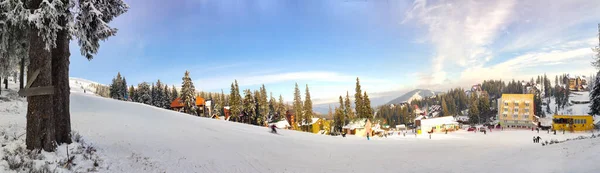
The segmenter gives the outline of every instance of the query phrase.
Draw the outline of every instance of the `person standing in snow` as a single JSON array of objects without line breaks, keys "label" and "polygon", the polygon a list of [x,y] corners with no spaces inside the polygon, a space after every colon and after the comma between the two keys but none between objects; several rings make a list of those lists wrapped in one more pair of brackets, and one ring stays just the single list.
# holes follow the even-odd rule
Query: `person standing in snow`
[{"label": "person standing in snow", "polygon": [[538,144],[539,143],[541,139],[540,135],[539,137],[538,135],[536,140]]},{"label": "person standing in snow", "polygon": [[271,127],[272,132],[271,130],[272,133],[277,133],[275,124],[272,124]]},{"label": "person standing in snow", "polygon": [[368,141],[369,139],[370,141],[369,134],[369,133],[368,132],[366,136]]},{"label": "person standing in snow", "polygon": [[533,140],[533,142],[536,143],[536,137],[534,135]]}]

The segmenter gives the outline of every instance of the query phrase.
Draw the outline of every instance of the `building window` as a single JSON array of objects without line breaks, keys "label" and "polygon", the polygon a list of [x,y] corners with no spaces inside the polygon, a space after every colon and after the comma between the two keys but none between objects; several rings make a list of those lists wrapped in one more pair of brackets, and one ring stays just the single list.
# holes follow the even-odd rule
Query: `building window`
[{"label": "building window", "polygon": [[508,102],[505,102],[504,105],[507,106],[508,106]]},{"label": "building window", "polygon": [[506,119],[507,115],[508,114],[503,114],[503,118],[504,116]]},{"label": "building window", "polygon": [[504,120],[504,123],[508,123],[508,121],[506,120]]},{"label": "building window", "polygon": [[529,119],[529,116],[527,115],[522,116],[525,118],[523,119]]},{"label": "building window", "polygon": [[513,117],[515,119],[519,118],[518,117],[518,114],[514,114]]},{"label": "building window", "polygon": [[514,112],[519,112],[519,109],[518,108],[514,108]]},{"label": "building window", "polygon": [[508,112],[508,108],[504,108],[504,112]]},{"label": "building window", "polygon": [[525,107],[526,105],[528,108],[529,104],[530,103],[525,103]]},{"label": "building window", "polygon": [[587,119],[583,119],[583,124],[587,124]]}]

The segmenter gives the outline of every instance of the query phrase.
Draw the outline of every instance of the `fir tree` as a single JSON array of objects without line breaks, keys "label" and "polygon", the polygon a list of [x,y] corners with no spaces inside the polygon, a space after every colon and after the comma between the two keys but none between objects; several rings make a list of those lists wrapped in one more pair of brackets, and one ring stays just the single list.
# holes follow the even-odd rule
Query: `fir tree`
[{"label": "fir tree", "polygon": [[256,117],[256,105],[255,100],[253,96],[251,91],[249,89],[245,89],[247,90],[244,90],[243,110],[245,116],[252,117]]},{"label": "fir tree", "polygon": [[447,106],[445,98],[442,98],[441,106],[442,108],[442,116],[450,116],[449,109],[448,111],[448,106]]},{"label": "fir tree", "polygon": [[164,91],[162,87],[163,85],[161,81],[159,79],[156,84],[153,87],[153,104],[154,106],[162,108],[165,107],[164,102]]},{"label": "fir tree", "polygon": [[121,92],[120,94],[122,98],[121,100],[128,100],[129,98],[127,84],[125,77],[124,76],[122,82],[120,86],[121,87],[120,92]]},{"label": "fir tree", "polygon": [[178,96],[179,98],[179,94],[175,86],[173,84],[171,94],[172,97],[169,99],[172,101],[176,99]]},{"label": "fir tree", "polygon": [[277,110],[278,115],[282,118],[286,118],[286,113],[287,109],[283,101],[283,98],[280,94],[279,98],[278,107],[278,112]]},{"label": "fir tree", "polygon": [[189,75],[189,71],[186,71],[183,78],[182,77],[183,82],[182,83],[181,100],[184,106],[183,109],[184,112],[190,114],[196,115],[195,104],[195,89],[192,80]]},{"label": "fir tree", "polygon": [[303,105],[301,97],[301,95],[297,82],[295,85],[294,100],[293,105],[294,115],[294,124],[291,126],[294,126],[296,130],[297,128],[297,124],[301,124],[302,123],[303,111]]},{"label": "fir tree", "polygon": [[544,111],[543,111],[542,107],[541,94],[540,92],[536,92],[534,95],[534,114],[540,117],[545,117]]},{"label": "fir tree", "polygon": [[269,93],[269,98],[268,107],[269,107],[268,111],[269,119],[270,120],[273,122],[275,122],[275,120],[279,120],[279,116],[278,118],[276,112],[277,108],[277,102],[273,96],[272,92]]},{"label": "fir tree", "polygon": [[171,101],[172,95],[171,97],[171,92],[168,87],[169,86],[165,84],[163,90],[164,94],[163,95],[162,102],[163,100],[162,106],[163,104],[163,108],[168,109],[170,108],[170,104],[172,100]]},{"label": "fir tree", "polygon": [[151,95],[151,91],[149,83],[143,82],[139,84],[138,83],[137,94],[137,102],[150,105],[152,101]]},{"label": "fir tree", "polygon": [[594,57],[594,61],[593,59],[592,64],[595,68],[600,70],[600,22],[598,25],[598,39],[599,43],[597,47],[592,48],[592,50],[595,54]]},{"label": "fir tree", "polygon": [[253,123],[253,124],[257,125],[262,126],[263,122],[264,122],[263,119],[264,119],[262,113],[261,115],[262,99],[261,93],[259,90],[255,90],[253,96],[255,108],[255,113],[253,117],[252,115]]},{"label": "fir tree", "polygon": [[232,120],[240,122],[239,116],[243,111],[243,109],[241,105],[241,98],[238,87],[237,80],[235,80],[235,82],[231,84],[231,88],[229,101],[230,111],[231,115],[230,115]]},{"label": "fir tree", "polygon": [[351,104],[348,91],[347,92],[347,93],[344,104],[343,108],[340,105],[340,109],[343,109],[344,112],[345,118],[344,117],[345,123],[346,124],[347,124],[351,121],[355,120],[356,119],[356,115],[353,110],[351,106]]},{"label": "fir tree", "polygon": [[356,90],[355,97],[355,107],[356,113],[358,118],[364,118],[363,112],[364,113],[362,101],[363,101],[361,88],[358,76],[357,78],[356,81],[356,85],[355,92]]},{"label": "fir tree", "polygon": [[590,110],[588,114],[593,115],[600,115],[600,72],[598,72],[594,81],[594,86],[589,95],[590,101]]},{"label": "fir tree", "polygon": [[128,94],[130,97],[129,96],[129,101],[133,101],[137,100],[135,93],[135,89],[133,85],[132,85],[129,87]]},{"label": "fir tree", "polygon": [[371,103],[369,98],[366,92],[366,90],[363,95],[363,101],[361,103],[363,107],[362,109],[363,113],[362,113],[364,118],[371,119],[373,119],[373,112],[374,112],[371,106]]},{"label": "fir tree", "polygon": [[269,103],[267,97],[267,92],[265,87],[264,84],[260,87],[259,92],[260,94],[258,98],[259,107],[258,107],[260,118],[260,124],[262,125],[266,121],[269,114]]},{"label": "fir tree", "polygon": [[485,114],[490,111],[490,105],[489,98],[486,92],[482,92],[481,97],[478,98],[478,110],[480,114]]},{"label": "fir tree", "polygon": [[[312,122],[313,112],[312,107],[312,103],[311,99],[308,85],[306,85],[305,98],[304,104],[304,108],[303,123],[305,124],[309,124]],[[305,126],[307,127],[306,131],[307,131],[311,130],[307,128],[310,126]]]},{"label": "fir tree", "polygon": [[472,124],[478,124],[479,122],[479,116],[478,103],[476,94],[472,94],[471,96],[470,103],[471,101],[468,112],[469,116],[469,122]]},{"label": "fir tree", "polygon": [[549,104],[550,106],[550,101],[551,101],[549,97],[547,100],[546,108],[546,112],[547,114],[551,114],[552,113]]}]

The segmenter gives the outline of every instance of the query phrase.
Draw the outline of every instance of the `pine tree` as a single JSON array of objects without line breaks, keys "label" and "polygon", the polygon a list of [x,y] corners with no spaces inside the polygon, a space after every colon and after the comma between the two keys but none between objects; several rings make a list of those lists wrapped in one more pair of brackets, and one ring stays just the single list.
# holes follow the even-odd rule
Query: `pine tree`
[{"label": "pine tree", "polygon": [[168,87],[169,86],[165,84],[163,90],[164,93],[163,94],[162,102],[163,102],[162,104],[163,108],[168,109],[170,108],[170,104],[172,100],[170,99],[172,98],[171,93]]},{"label": "pine tree", "polygon": [[355,92],[356,90],[355,97],[355,107],[356,113],[358,118],[365,118],[365,115],[362,114],[364,113],[363,106],[362,101],[363,101],[361,88],[358,76],[356,80],[356,85]]},{"label": "pine tree", "polygon": [[183,109],[185,113],[196,115],[195,104],[195,89],[192,80],[189,75],[189,71],[186,71],[183,78],[182,77],[183,83],[182,81],[181,102],[182,100],[184,106]]},{"label": "pine tree", "polygon": [[110,86],[110,97],[114,99],[122,100],[123,99],[123,95],[121,94],[123,93],[122,89],[123,79],[120,73],[120,71],[114,79],[113,77],[112,83]]},{"label": "pine tree", "polygon": [[[255,100],[253,96],[251,91],[249,89],[245,89],[247,90],[244,90],[243,110],[245,116],[252,117],[256,117],[256,105]],[[255,124],[254,122],[253,124]]]},{"label": "pine tree", "polygon": [[[304,111],[303,120],[304,124],[309,124],[312,122],[313,114],[312,103],[311,99],[308,85],[306,85],[305,97],[304,106]],[[306,131],[307,131],[311,130],[307,128],[310,126],[305,126],[307,127]]]},{"label": "pine tree", "polygon": [[242,102],[238,87],[237,80],[235,80],[235,82],[231,84],[231,88],[230,95],[229,103],[231,116],[231,119],[235,121],[240,121],[240,117],[239,116],[243,111],[243,107],[241,106],[241,102]]},{"label": "pine tree", "polygon": [[590,101],[590,110],[588,114],[593,115],[600,115],[600,72],[598,72],[594,81],[594,86],[589,95]]},{"label": "pine tree", "polygon": [[149,83],[143,82],[139,84],[138,83],[137,94],[137,102],[150,105],[152,100],[151,95],[151,91]]},{"label": "pine tree", "polygon": [[546,112],[547,114],[551,114],[552,113],[549,104],[550,106],[550,100],[551,102],[550,98],[548,98],[546,106]]},{"label": "pine tree", "polygon": [[164,102],[164,90],[162,87],[163,85],[161,81],[159,79],[156,84],[153,87],[153,104],[154,106],[162,108],[165,107]]},{"label": "pine tree", "polygon": [[366,91],[365,91],[363,95],[363,101],[361,103],[363,107],[362,109],[363,113],[362,113],[364,118],[371,119],[373,119],[373,112],[374,112],[371,106],[371,103]]},{"label": "pine tree", "polygon": [[540,117],[545,117],[544,111],[543,111],[542,107],[541,94],[540,92],[536,92],[534,96],[534,114]]},{"label": "pine tree", "polygon": [[175,86],[173,84],[171,94],[172,97],[169,99],[172,101],[179,97],[179,94]]},{"label": "pine tree", "polygon": [[352,121],[356,119],[356,115],[353,110],[351,106],[351,104],[348,91],[347,92],[347,93],[344,104],[343,109],[342,106],[339,108],[344,110],[344,115],[347,116],[343,119],[345,119],[345,124],[347,124],[351,121]]},{"label": "pine tree", "polygon": [[272,92],[270,92],[269,95],[269,100],[268,104],[269,109],[268,114],[270,118],[269,119],[273,122],[277,122],[274,120],[279,120],[279,117],[276,116],[277,108],[277,102],[273,96]]},{"label": "pine tree", "polygon": [[341,132],[343,127],[345,123],[344,116],[344,108],[341,108],[345,105],[341,104],[339,108],[337,107],[335,108],[334,123],[334,129],[333,131],[337,132]]},{"label": "pine tree", "polygon": [[595,52],[594,58],[594,62],[593,60],[592,64],[595,68],[600,70],[600,22],[598,25],[598,39],[599,43],[597,47],[592,48],[592,51]]},{"label": "pine tree", "polygon": [[442,116],[450,116],[450,115],[446,102],[445,98],[442,98],[441,106],[442,108]]},{"label": "pine tree", "polygon": [[468,112],[469,116],[469,122],[472,124],[478,124],[479,122],[479,116],[478,103],[476,94],[472,94],[471,96],[469,108]]},{"label": "pine tree", "polygon": [[303,111],[303,105],[301,97],[301,95],[297,82],[295,85],[294,100],[293,105],[294,115],[294,125],[295,129],[298,129],[297,124],[301,124],[302,123]]},{"label": "pine tree", "polygon": [[484,92],[480,95],[482,96],[478,98],[478,110],[480,114],[485,114],[490,111],[490,104],[489,97],[486,92]]},{"label": "pine tree", "polygon": [[120,86],[121,87],[120,92],[121,92],[120,94],[122,98],[121,100],[128,100],[129,98],[128,92],[127,89],[127,83],[125,78],[124,76],[122,82]]},{"label": "pine tree", "polygon": [[253,96],[255,108],[255,113],[253,117],[253,124],[257,125],[262,126],[263,122],[263,116],[261,113],[262,101],[261,97],[262,98],[261,92],[259,90],[255,90]]},{"label": "pine tree", "polygon": [[128,95],[130,96],[129,100],[132,101],[138,100],[137,99],[135,93],[135,89],[133,85],[132,84],[129,88]]},{"label": "pine tree", "polygon": [[267,97],[267,92],[265,87],[264,84],[260,87],[259,94],[260,92],[260,94],[258,98],[259,103],[259,107],[258,108],[261,122],[259,122],[262,126],[267,119],[269,112],[269,105]]},{"label": "pine tree", "polygon": [[278,107],[278,112],[277,110],[278,115],[282,118],[286,118],[286,114],[287,108],[284,103],[283,100],[283,98],[280,94],[279,98]]}]

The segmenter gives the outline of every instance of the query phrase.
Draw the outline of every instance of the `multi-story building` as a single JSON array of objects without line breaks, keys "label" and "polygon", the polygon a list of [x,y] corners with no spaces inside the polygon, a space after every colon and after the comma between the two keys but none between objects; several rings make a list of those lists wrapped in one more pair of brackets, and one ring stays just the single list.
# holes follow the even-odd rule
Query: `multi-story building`
[{"label": "multi-story building", "polygon": [[503,94],[501,99],[499,99],[498,104],[498,116],[499,122],[502,127],[515,128],[527,128],[535,126],[536,123],[534,122],[536,119],[534,113],[534,94]]}]

